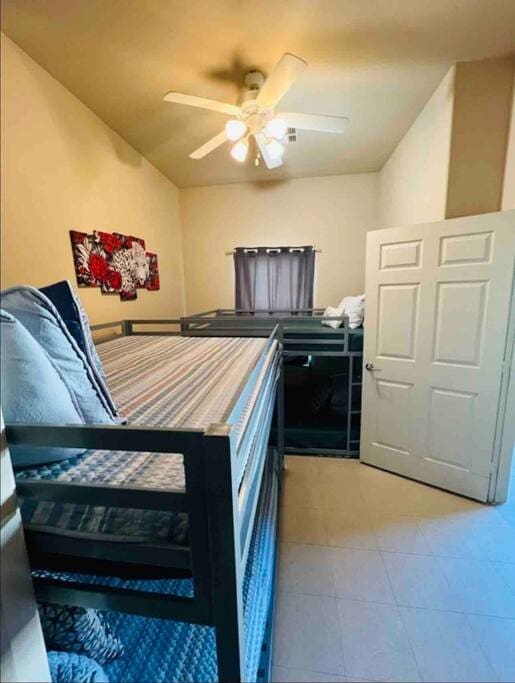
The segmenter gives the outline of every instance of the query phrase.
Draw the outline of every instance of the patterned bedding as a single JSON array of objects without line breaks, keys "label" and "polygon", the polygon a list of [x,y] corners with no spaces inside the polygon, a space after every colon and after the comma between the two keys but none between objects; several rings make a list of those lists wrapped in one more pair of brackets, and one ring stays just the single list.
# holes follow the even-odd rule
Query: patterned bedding
[{"label": "patterned bedding", "polygon": [[[254,367],[266,343],[264,339],[128,336],[100,345],[98,349],[112,394],[121,414],[132,424],[176,428],[206,429],[211,423],[226,421],[234,398],[238,396],[247,373]],[[41,502],[23,500],[22,511],[25,527],[68,535],[83,534],[110,540],[143,541],[156,538],[180,544],[187,544],[187,515],[176,513]],[[183,491],[185,485],[182,455],[100,451],[96,450],[71,459],[18,472],[17,478],[54,479],[102,484],[134,486]],[[277,354],[275,344],[270,351],[235,429],[237,444],[245,432],[262,387],[271,385],[270,377],[274,372]],[[245,457],[251,458],[254,443],[251,439]]]},{"label": "patterned bedding", "polygon": [[[124,645],[125,654],[106,665],[105,670],[111,681],[123,681],[129,683],[214,682],[218,681],[215,634],[213,627],[195,625],[171,620],[153,619],[111,611],[103,615]],[[245,681],[257,681],[257,673],[272,595],[275,549],[276,551],[278,479],[274,469],[274,459],[269,457],[264,470],[252,542],[243,582],[244,642]],[[112,577],[95,577],[85,574],[60,574],[45,572],[36,572],[40,576],[50,576],[64,581],[83,582],[107,586],[190,597],[194,596],[192,579],[125,580]]]}]

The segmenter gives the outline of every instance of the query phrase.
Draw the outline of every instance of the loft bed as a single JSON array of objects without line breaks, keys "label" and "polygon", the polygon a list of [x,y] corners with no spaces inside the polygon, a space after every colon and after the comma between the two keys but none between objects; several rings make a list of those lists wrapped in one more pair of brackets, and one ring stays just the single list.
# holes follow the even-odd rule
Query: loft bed
[{"label": "loft bed", "polygon": [[[17,488],[37,601],[100,609],[126,644],[126,655],[104,667],[112,681],[249,681],[270,679],[279,486],[282,467],[282,402],[276,398],[282,364],[278,326],[245,340],[220,329],[215,339],[196,339],[183,328],[183,320],[161,321],[126,321],[91,327],[96,334],[112,331],[98,343],[98,351],[120,411],[130,420],[130,425],[6,425],[6,437],[10,446],[88,448],[85,454],[51,465],[25,468],[17,472]],[[268,448],[274,409],[278,427],[277,448]],[[135,325],[146,325],[146,334],[137,333]],[[166,326],[167,331],[155,331],[155,322]]]},{"label": "loft bed", "polygon": [[[363,348],[364,328],[351,329],[345,316],[324,316],[324,310],[317,308],[280,311],[255,311],[231,309],[215,309],[183,318],[182,329],[189,334],[208,336],[223,328],[229,334],[239,335],[266,332],[277,324],[283,346],[284,366],[284,432],[285,452],[292,453],[350,457],[359,458]],[[337,321],[341,325],[337,328],[322,325],[322,321]]]}]

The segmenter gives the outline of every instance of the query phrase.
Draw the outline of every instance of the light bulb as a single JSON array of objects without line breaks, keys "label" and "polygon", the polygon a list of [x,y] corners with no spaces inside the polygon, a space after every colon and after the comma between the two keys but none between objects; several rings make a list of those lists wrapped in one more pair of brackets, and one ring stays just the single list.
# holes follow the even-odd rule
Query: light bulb
[{"label": "light bulb", "polygon": [[267,137],[272,137],[280,141],[287,133],[288,127],[285,121],[279,118],[274,118],[266,123],[265,130]]},{"label": "light bulb", "polygon": [[282,157],[284,150],[284,146],[279,142],[275,139],[270,139],[266,144],[266,149],[268,154],[271,159],[276,160]]},{"label": "light bulb", "polygon": [[231,151],[231,156],[237,161],[243,163],[247,157],[249,146],[247,139],[238,141],[232,148]]},{"label": "light bulb", "polygon": [[245,133],[247,129],[246,125],[243,121],[236,119],[231,119],[226,122],[225,127],[225,132],[228,139],[232,141],[235,141],[241,138]]}]

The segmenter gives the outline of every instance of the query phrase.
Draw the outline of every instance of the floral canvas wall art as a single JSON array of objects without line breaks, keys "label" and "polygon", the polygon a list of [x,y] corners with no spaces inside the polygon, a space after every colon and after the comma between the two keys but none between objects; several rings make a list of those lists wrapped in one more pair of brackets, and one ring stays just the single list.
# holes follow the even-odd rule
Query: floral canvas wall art
[{"label": "floral canvas wall art", "polygon": [[70,235],[78,287],[100,287],[103,293],[118,293],[121,300],[133,300],[137,298],[137,288],[143,288],[153,291],[160,289],[157,254],[146,252],[145,242],[143,239],[118,233],[95,231],[92,234],[71,230]]}]

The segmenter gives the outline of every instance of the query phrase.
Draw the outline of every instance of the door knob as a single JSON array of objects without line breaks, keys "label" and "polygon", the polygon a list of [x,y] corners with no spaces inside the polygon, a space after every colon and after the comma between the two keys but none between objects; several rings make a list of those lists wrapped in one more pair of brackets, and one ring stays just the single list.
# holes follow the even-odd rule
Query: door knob
[{"label": "door knob", "polygon": [[365,367],[367,371],[372,372],[378,372],[382,370],[379,368],[375,368],[374,364],[372,363],[366,363]]}]

